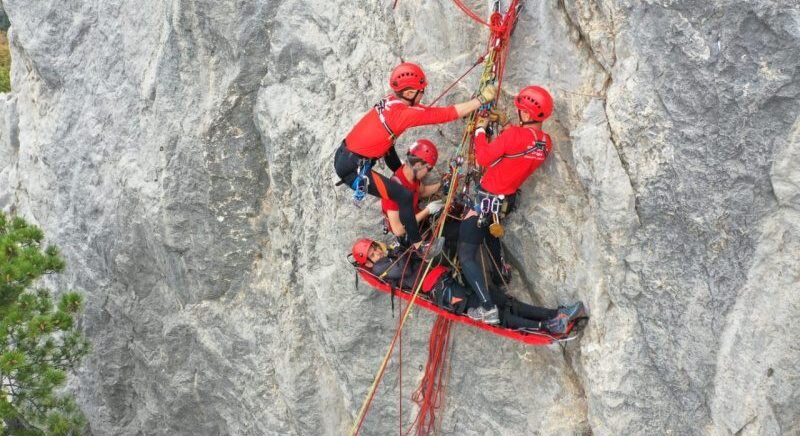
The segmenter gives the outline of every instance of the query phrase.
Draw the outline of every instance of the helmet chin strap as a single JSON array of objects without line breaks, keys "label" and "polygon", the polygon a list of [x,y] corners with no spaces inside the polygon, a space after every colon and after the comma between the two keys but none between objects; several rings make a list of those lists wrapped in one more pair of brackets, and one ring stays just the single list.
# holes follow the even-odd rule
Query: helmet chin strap
[{"label": "helmet chin strap", "polygon": [[414,95],[411,99],[409,99],[404,96],[404,92],[403,91],[400,95],[400,98],[408,102],[410,106],[414,106],[415,105],[415,101],[417,97],[420,93],[420,90],[414,90],[416,91]]},{"label": "helmet chin strap", "polygon": [[418,173],[419,169],[417,169],[412,166],[413,179],[415,180],[419,180],[418,175]]},{"label": "helmet chin strap", "polygon": [[520,126],[524,126],[534,124],[538,122],[534,120],[524,121],[522,119],[521,113],[522,111],[518,109],[517,111],[520,122]]}]

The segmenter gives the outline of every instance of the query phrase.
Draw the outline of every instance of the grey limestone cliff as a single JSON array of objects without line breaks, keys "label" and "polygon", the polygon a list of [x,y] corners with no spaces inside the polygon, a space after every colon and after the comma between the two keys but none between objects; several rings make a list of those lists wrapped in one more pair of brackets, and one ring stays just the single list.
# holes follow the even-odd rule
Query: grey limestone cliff
[{"label": "grey limestone cliff", "polygon": [[[5,0],[13,60],[11,93],[0,96],[0,207],[35,221],[64,252],[70,266],[60,285],[85,290],[87,306],[82,326],[94,349],[70,384],[89,419],[92,434],[342,434],[349,430],[396,326],[386,297],[355,283],[345,255],[356,237],[378,234],[379,207],[371,200],[360,210],[350,205],[346,188],[336,188],[332,160],[336,146],[361,113],[385,93],[388,70],[402,58],[425,65],[435,95],[477,59],[488,32],[447,1],[393,1],[249,0],[34,1]],[[554,139],[554,154],[523,187],[522,209],[510,217],[505,245],[516,270],[514,291],[522,299],[550,306],[583,299],[593,316],[581,339],[564,347],[529,347],[458,325],[446,407],[440,413],[443,434],[754,435],[800,434],[800,347],[796,341],[800,311],[800,8],[794,0],[729,1],[526,0],[511,45],[502,103],[525,84],[542,84],[553,92],[557,109],[545,126]],[[408,397],[421,376],[432,316],[416,311],[404,330],[403,412],[407,423],[415,410]],[[399,381],[395,357],[364,425],[364,434],[388,434],[397,430]],[[399,146],[401,153],[413,138],[427,135],[447,151],[460,139],[461,123],[407,132]],[[471,76],[444,99],[450,104],[469,97],[476,77]],[[468,6],[485,15],[488,2],[468,1]]]}]

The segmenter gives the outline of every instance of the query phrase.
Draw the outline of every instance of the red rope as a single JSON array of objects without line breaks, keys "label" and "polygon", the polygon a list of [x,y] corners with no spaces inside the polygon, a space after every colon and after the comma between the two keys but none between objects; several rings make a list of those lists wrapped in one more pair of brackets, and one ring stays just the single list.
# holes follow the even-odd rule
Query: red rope
[{"label": "red rope", "polygon": [[429,342],[428,359],[423,377],[418,388],[412,395],[412,400],[420,407],[416,418],[405,434],[409,435],[415,427],[417,436],[431,434],[435,432],[437,424],[436,415],[437,411],[443,407],[446,390],[446,382],[445,377],[449,355],[450,333],[452,322],[444,317],[438,316],[431,332]]},{"label": "red rope", "polygon": [[[446,396],[446,380],[448,356],[450,337],[451,321],[439,315],[432,329],[429,340],[429,352],[424,374],[417,389],[412,395],[412,399],[419,407],[417,415],[406,433],[408,436],[415,428],[417,436],[436,433],[438,423],[436,413],[443,407]],[[500,93],[509,47],[510,35],[517,18],[518,0],[513,0],[505,17],[497,12],[493,13],[490,18],[490,24],[484,22],[458,0],[453,0],[459,7],[472,18],[490,28],[492,32],[488,45],[486,54],[482,55],[479,63],[494,49],[495,55],[492,75],[497,80],[498,98]],[[444,91],[442,95],[446,93],[475,67],[477,63],[460,77]],[[445,213],[434,227],[438,231],[444,224]],[[442,96],[435,98],[433,105]]]},{"label": "red rope", "polygon": [[487,49],[487,52],[480,56],[476,62],[463,74],[457,79],[453,82],[438,96],[434,99],[430,106],[433,106],[445,95],[458,83],[472,71],[477,66],[484,62],[485,57],[489,52]]},{"label": "red rope", "polygon": [[[364,422],[375,396],[377,389],[374,389],[367,398],[363,415],[360,418],[353,431],[354,436],[357,436]],[[390,352],[393,350],[402,332],[402,328],[398,328],[395,333],[389,346]],[[414,289],[418,286],[422,273],[426,269],[423,267],[418,269],[414,282]],[[387,366],[383,366],[379,371],[376,377],[376,386],[379,385],[385,372]],[[398,323],[402,322],[402,319],[406,318],[406,314],[412,309],[413,304],[408,304],[399,319]],[[431,244],[423,254],[422,258],[426,261],[429,259],[428,254],[433,244]],[[405,267],[404,269],[403,276],[405,275]]]},{"label": "red rope", "polygon": [[519,0],[514,0],[510,5],[505,16],[501,17],[499,13],[495,12],[491,18],[492,22],[498,23],[502,20],[501,28],[503,32],[493,35],[493,40],[497,41],[501,46],[499,52],[496,76],[498,80],[498,99],[499,101],[500,92],[508,55],[511,34],[515,26],[516,21],[518,17]]},{"label": "red rope", "polygon": [[[505,25],[508,23],[493,23],[484,21],[482,18],[470,9],[460,0],[453,0],[457,7],[462,10],[465,14],[473,20],[480,24],[485,26],[490,29],[494,33],[504,33],[506,29]],[[395,9],[399,0],[394,0],[392,8]],[[515,7],[517,2],[515,1],[509,9],[510,11],[512,7]]]},{"label": "red rope", "polygon": [[494,51],[494,64],[492,68],[492,74],[497,82],[498,95],[494,103],[495,107],[499,101],[501,95],[502,85],[508,54],[511,34],[518,17],[519,0],[515,0],[510,4],[505,17],[498,12],[493,12],[489,20],[492,33],[487,44],[487,49],[489,53]]},{"label": "red rope", "polygon": [[487,27],[494,33],[498,33],[504,31],[504,29],[492,23],[488,23],[462,3],[462,0],[453,0],[457,7],[463,11],[467,15],[472,19],[478,23],[483,25]]}]

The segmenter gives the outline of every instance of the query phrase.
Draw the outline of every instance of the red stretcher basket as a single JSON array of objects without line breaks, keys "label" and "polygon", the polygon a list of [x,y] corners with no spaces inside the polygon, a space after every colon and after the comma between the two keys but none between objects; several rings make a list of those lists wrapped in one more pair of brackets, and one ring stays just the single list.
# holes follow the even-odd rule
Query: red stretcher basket
[{"label": "red stretcher basket", "polygon": [[[579,332],[580,328],[585,322],[586,318],[580,318],[572,321],[569,325],[565,334],[556,335],[545,332],[525,332],[491,325],[474,320],[466,316],[455,314],[439,307],[429,300],[425,292],[420,292],[415,301],[416,305],[428,310],[448,319],[475,327],[485,331],[530,345],[541,346],[570,340],[575,338]],[[361,279],[378,290],[391,295],[392,291],[392,286],[374,275],[366,269],[356,266],[357,272]],[[395,288],[394,294],[407,301],[411,301],[413,293],[407,290]]]}]

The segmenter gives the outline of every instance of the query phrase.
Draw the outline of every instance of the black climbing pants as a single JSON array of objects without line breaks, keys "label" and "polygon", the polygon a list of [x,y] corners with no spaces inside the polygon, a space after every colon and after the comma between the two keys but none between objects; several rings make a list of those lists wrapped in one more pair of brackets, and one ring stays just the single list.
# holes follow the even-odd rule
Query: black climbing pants
[{"label": "black climbing pants", "polygon": [[[495,263],[500,267],[501,257],[501,247],[500,240],[489,233],[488,225],[478,226],[478,216],[473,216],[462,221],[459,230],[459,241],[457,250],[465,280],[476,293],[483,306],[488,309],[494,304],[485,279],[483,264],[485,262],[488,271],[495,271]],[[491,258],[482,262],[480,258],[481,254],[481,245],[485,241],[488,246]]]},{"label": "black climbing pants", "polygon": [[[369,180],[367,191],[370,195],[381,198],[381,193],[376,184],[376,178],[380,179],[379,183],[386,187],[385,193],[389,198],[397,203],[399,208],[399,218],[406,231],[408,240],[412,244],[421,241],[420,234],[413,208],[413,193],[399,183],[395,182],[371,169],[366,175]],[[349,187],[353,189],[353,183],[358,175],[359,164],[368,159],[353,153],[346,149],[344,140],[335,153],[334,166],[338,177]],[[394,172],[402,165],[394,147],[391,147],[384,159],[388,167]]]},{"label": "black climbing pants", "polygon": [[457,314],[461,314],[465,313],[468,307],[472,307],[480,304],[471,291],[461,285],[450,277],[443,276],[434,287],[433,294],[433,300],[436,305]]},{"label": "black climbing pants", "polygon": [[527,304],[508,296],[501,290],[490,285],[490,292],[494,301],[498,306],[501,324],[504,327],[513,329],[526,328],[543,329],[542,322],[553,318],[558,314],[558,310],[544,308]]},{"label": "black climbing pants", "polygon": [[[498,305],[501,326],[511,329],[529,328],[534,329],[543,329],[542,322],[556,317],[559,311],[526,304],[506,295],[502,290],[490,285],[489,290],[492,300]],[[465,288],[447,277],[442,284],[436,287],[433,298],[436,304],[443,308],[458,314],[464,314],[468,309],[482,305],[482,301],[475,292]]]}]

